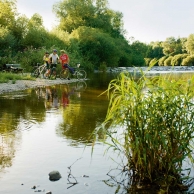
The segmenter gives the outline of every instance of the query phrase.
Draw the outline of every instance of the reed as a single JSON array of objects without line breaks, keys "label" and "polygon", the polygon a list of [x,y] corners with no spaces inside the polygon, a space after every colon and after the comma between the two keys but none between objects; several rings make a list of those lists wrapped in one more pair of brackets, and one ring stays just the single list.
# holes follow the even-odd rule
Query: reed
[{"label": "reed", "polygon": [[110,137],[111,141],[107,144],[122,155],[124,154],[127,163],[123,169],[129,173],[131,185],[131,189],[141,186],[150,185],[155,187],[162,193],[173,193],[176,191],[180,191],[189,189],[188,181],[192,179],[189,175],[191,168],[184,169],[183,163],[186,161],[193,163],[192,148],[192,143],[194,135],[194,105],[193,101],[194,95],[194,77],[182,77],[178,79],[172,75],[159,76],[150,78],[146,77],[143,73],[141,77],[136,81],[129,73],[121,73],[118,78],[111,81],[107,89],[109,100],[109,105],[106,118],[102,126],[106,133],[106,137]]}]

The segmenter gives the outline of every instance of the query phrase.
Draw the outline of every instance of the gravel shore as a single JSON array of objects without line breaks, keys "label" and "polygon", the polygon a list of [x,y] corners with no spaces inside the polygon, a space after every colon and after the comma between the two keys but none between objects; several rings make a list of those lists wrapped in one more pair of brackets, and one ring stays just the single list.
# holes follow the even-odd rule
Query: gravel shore
[{"label": "gravel shore", "polygon": [[49,86],[53,85],[69,83],[75,82],[78,80],[76,79],[66,80],[62,80],[58,78],[56,80],[52,80],[44,79],[37,78],[35,81],[29,80],[18,80],[14,83],[12,83],[12,81],[7,82],[9,83],[4,83],[0,84],[0,94],[16,91],[24,90],[30,88],[34,88],[40,86]]}]

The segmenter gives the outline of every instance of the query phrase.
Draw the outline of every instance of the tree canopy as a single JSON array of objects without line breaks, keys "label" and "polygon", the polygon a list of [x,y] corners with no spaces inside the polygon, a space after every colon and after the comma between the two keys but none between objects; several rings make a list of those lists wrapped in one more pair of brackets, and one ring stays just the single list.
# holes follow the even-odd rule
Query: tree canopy
[{"label": "tree canopy", "polygon": [[[108,0],[61,0],[53,5],[53,10],[59,20],[59,24],[50,31],[46,30],[43,24],[43,19],[41,15],[35,12],[30,18],[17,12],[16,0],[0,0],[0,41],[1,45],[0,52],[0,65],[7,61],[15,60],[19,62],[25,61],[25,65],[32,64],[34,60],[34,56],[32,59],[22,60],[18,53],[25,52],[24,56],[31,55],[33,51],[37,57],[43,55],[45,51],[50,51],[54,48],[59,49],[65,49],[68,53],[71,59],[71,62],[81,61],[87,69],[98,69],[101,65],[105,66],[114,67],[121,66],[125,67],[129,66],[160,65],[194,65],[193,59],[194,49],[194,34],[190,34],[189,37],[176,38],[174,37],[167,37],[165,41],[157,41],[146,44],[132,38],[126,38],[126,32],[123,27],[123,15],[121,12],[115,11],[109,8]],[[40,52],[38,56],[36,52]]]}]

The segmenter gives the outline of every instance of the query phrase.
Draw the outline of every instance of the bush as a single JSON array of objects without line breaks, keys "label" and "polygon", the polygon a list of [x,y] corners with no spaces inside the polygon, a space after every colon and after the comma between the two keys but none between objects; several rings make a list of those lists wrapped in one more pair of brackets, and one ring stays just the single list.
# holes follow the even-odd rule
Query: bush
[{"label": "bush", "polygon": [[164,66],[164,62],[167,58],[167,56],[164,56],[160,58],[158,62],[159,67],[160,66]]},{"label": "bush", "polygon": [[182,64],[182,66],[193,66],[194,64],[194,55],[189,55],[191,56],[187,56],[187,57],[183,59]]},{"label": "bush", "polygon": [[171,66],[171,61],[173,57],[172,56],[168,56],[170,57],[166,58],[166,60],[164,60],[164,66]]},{"label": "bush", "polygon": [[171,65],[174,66],[181,66],[183,59],[187,57],[189,55],[187,54],[178,54],[174,56],[171,61]]},{"label": "bush", "polygon": [[152,59],[150,58],[144,58],[146,66],[149,66],[149,64]]}]

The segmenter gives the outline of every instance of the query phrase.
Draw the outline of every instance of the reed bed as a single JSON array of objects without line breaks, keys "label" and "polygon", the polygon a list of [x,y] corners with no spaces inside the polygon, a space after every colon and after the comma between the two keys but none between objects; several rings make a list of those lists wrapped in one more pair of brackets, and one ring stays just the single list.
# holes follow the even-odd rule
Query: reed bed
[{"label": "reed bed", "polygon": [[[189,176],[192,166],[184,170],[184,161],[193,163],[193,147],[192,149],[194,134],[194,76],[183,76],[178,78],[171,74],[148,78],[144,74],[137,80],[128,73],[123,72],[119,75],[117,79],[112,80],[109,85],[107,91],[109,99],[109,105],[106,118],[101,127],[105,132],[106,135],[105,142],[108,135],[112,142],[108,142],[109,148],[113,148],[123,156],[127,162],[123,167],[123,171],[127,172],[129,178],[128,182],[130,186],[127,188],[130,190],[141,188],[154,188],[159,193],[176,193],[188,190],[193,178]],[[118,131],[118,125],[123,129]]]}]

